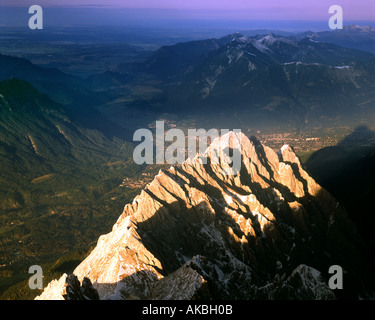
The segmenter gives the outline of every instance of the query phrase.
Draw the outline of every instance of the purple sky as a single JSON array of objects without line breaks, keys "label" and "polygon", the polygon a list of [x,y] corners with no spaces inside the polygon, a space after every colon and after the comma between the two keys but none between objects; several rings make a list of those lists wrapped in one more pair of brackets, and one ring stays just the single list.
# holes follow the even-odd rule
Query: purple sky
[{"label": "purple sky", "polygon": [[336,4],[342,6],[344,14],[344,18],[350,20],[375,20],[375,0],[312,0],[308,1],[304,0],[187,0],[185,1],[179,0],[74,0],[0,0],[0,6],[29,6],[33,4],[37,4],[45,7],[60,6],[81,6],[111,8],[109,7],[134,8],[146,8],[169,9],[185,11],[187,15],[190,13],[195,17],[202,18],[233,18],[244,19],[248,18],[260,20],[262,19],[269,20],[289,19],[294,20],[320,20],[327,19],[329,6]]}]

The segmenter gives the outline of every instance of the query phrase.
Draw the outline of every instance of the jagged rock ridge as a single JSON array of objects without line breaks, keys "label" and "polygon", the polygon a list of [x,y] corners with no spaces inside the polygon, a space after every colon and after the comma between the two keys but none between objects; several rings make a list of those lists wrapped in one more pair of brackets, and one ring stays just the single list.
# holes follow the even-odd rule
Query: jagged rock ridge
[{"label": "jagged rock ridge", "polygon": [[[346,273],[346,297],[364,297],[367,289],[363,276],[366,265],[361,254],[361,243],[340,204],[307,174],[291,147],[285,146],[277,153],[262,144],[254,137],[249,139],[244,135],[231,133],[214,140],[204,155],[198,155],[182,164],[160,172],[131,204],[127,204],[110,233],[100,236],[95,250],[73,271],[79,280],[89,279],[101,299],[335,299],[343,293],[331,291],[327,284],[327,272],[330,266],[335,264],[343,267]],[[235,175],[224,175],[221,165],[210,162],[210,149],[215,148],[233,147],[233,138],[241,139],[241,170]],[[37,299],[64,299],[66,273],[58,280],[52,281]]]}]

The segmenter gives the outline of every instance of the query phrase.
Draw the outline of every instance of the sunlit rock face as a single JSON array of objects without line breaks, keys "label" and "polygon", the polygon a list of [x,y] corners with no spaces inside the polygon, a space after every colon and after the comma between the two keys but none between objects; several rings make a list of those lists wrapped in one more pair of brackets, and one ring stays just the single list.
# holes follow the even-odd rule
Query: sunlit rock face
[{"label": "sunlit rock face", "polygon": [[[345,270],[349,289],[348,297],[357,298],[366,294],[363,277],[366,267],[362,264],[361,245],[341,205],[314,181],[303,168],[292,148],[286,145],[277,153],[260,143],[256,138],[230,132],[212,142],[205,153],[159,173],[149,185],[131,203],[126,205],[110,233],[100,236],[95,250],[73,271],[80,282],[90,280],[100,299],[333,299],[341,295],[328,288],[328,270],[331,265],[341,265]],[[230,150],[241,154],[241,169],[232,175],[225,175],[221,162],[211,161],[212,149],[236,148],[240,146],[239,150]],[[63,299],[66,286],[67,274],[51,283],[37,299]]]}]

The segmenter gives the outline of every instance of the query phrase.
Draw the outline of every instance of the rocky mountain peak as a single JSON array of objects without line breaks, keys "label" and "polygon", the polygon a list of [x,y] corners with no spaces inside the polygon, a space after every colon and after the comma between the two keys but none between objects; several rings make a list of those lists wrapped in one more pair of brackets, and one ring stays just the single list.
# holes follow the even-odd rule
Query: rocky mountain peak
[{"label": "rocky mountain peak", "polygon": [[[344,211],[337,201],[308,175],[291,147],[285,146],[277,153],[262,144],[254,137],[248,138],[244,134],[231,132],[213,141],[204,154],[188,160],[181,165],[162,170],[123,211],[109,233],[101,236],[92,252],[73,272],[79,281],[73,285],[66,285],[72,282],[72,276],[65,275],[49,284],[37,299],[63,299],[67,297],[66,287],[78,289],[79,293],[70,292],[70,296],[76,297],[83,292],[78,282],[91,283],[90,292],[97,292],[101,299],[321,299],[333,299],[337,296],[330,290],[324,277],[330,265],[337,264],[345,268],[349,276],[359,279],[362,271],[357,269],[361,258],[355,233],[351,228]],[[212,161],[212,149],[228,149],[241,154],[241,168],[232,175],[224,175],[222,165]],[[357,280],[356,285],[350,292],[355,296],[363,291],[362,282]]]},{"label": "rocky mountain peak", "polygon": [[367,32],[374,32],[375,30],[375,28],[372,27],[367,25],[366,26],[354,25],[347,25],[343,27],[344,32],[345,31],[350,31]]}]

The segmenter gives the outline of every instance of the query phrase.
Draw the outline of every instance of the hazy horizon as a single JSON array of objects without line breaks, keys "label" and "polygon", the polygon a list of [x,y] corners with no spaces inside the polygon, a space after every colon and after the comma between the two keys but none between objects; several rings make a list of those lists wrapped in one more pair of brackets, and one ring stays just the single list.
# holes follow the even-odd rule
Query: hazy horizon
[{"label": "hazy horizon", "polygon": [[[168,0],[149,1],[145,0],[137,1],[119,1],[111,0],[102,5],[103,1],[92,0],[88,1],[49,1],[41,0],[37,2],[43,9],[44,28],[55,26],[78,26],[82,25],[99,26],[121,26],[172,28],[215,28],[238,29],[276,29],[288,31],[316,31],[329,30],[328,21],[332,14],[328,14],[328,8],[333,5],[332,1],[323,0],[307,3],[296,0],[281,1],[276,2],[271,0],[253,1],[249,2],[220,0],[216,1],[198,1],[194,0],[187,3]],[[340,2],[343,9],[344,25],[354,24],[375,26],[375,3],[368,0],[364,0],[359,3],[345,0]],[[27,26],[29,17],[28,8],[34,3],[30,1],[23,1],[17,2],[5,0],[0,1],[0,26]]]}]

